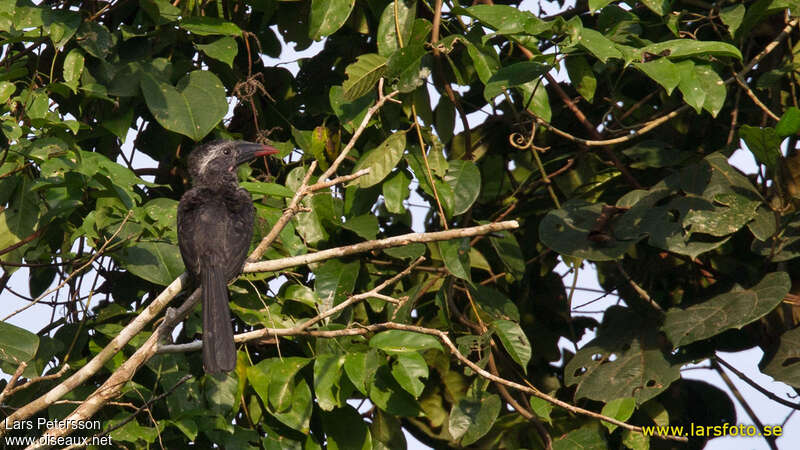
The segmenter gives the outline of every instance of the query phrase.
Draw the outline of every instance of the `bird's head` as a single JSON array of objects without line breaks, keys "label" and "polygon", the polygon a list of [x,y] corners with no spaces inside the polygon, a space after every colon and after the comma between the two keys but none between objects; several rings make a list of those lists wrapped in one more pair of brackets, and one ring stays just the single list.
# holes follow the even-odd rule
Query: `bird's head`
[{"label": "bird's head", "polygon": [[202,184],[225,181],[231,181],[236,182],[236,170],[238,165],[248,162],[258,157],[277,153],[279,151],[271,146],[243,141],[230,141],[216,140],[197,147],[189,154],[188,165],[189,173],[194,184]]}]

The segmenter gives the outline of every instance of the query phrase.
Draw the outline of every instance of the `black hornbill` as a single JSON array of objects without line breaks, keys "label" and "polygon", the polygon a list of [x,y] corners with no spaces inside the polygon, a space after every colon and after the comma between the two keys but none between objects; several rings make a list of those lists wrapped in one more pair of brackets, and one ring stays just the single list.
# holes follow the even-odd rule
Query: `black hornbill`
[{"label": "black hornbill", "polygon": [[217,140],[194,148],[188,159],[188,167],[193,187],[184,194],[179,202],[177,218],[179,247],[187,271],[202,288],[203,330],[203,367],[208,374],[234,370],[236,361],[235,348],[232,329],[227,284],[241,272],[251,242],[255,211],[249,193],[238,185],[237,166],[261,156],[276,153],[276,149],[269,146],[242,141],[223,141]]}]

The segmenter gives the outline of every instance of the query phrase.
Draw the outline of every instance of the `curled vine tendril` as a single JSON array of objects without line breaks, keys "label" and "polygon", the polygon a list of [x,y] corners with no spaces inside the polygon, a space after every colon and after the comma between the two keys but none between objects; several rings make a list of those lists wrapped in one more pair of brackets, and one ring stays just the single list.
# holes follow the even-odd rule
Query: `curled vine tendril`
[{"label": "curled vine tendril", "polygon": [[533,144],[535,136],[536,130],[536,124],[534,121],[531,125],[530,137],[526,140],[525,136],[519,132],[515,132],[509,135],[508,139],[510,145],[519,150],[523,150],[532,149],[541,153],[546,152],[551,147],[538,147]]}]

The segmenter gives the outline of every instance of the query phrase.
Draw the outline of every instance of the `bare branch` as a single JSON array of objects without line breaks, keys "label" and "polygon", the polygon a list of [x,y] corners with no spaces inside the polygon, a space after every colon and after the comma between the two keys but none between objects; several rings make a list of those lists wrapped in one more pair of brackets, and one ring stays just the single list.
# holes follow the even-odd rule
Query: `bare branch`
[{"label": "bare branch", "polygon": [[323,250],[318,252],[273,260],[245,264],[244,273],[261,272],[272,272],[296,266],[319,262],[333,258],[356,254],[378,249],[407,245],[416,242],[422,243],[447,240],[474,236],[518,228],[519,224],[512,220],[465,228],[453,229],[445,231],[422,233],[411,233],[378,240],[368,241],[346,246]]}]

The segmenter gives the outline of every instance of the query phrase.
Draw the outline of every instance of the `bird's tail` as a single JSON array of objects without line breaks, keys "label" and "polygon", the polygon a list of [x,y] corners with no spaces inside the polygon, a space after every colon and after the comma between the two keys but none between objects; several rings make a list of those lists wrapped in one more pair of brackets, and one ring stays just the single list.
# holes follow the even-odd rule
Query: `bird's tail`
[{"label": "bird's tail", "polygon": [[236,353],[231,322],[227,284],[227,280],[223,277],[221,268],[211,267],[201,271],[201,281],[203,292],[203,364],[206,372],[214,374],[233,370],[236,362]]}]

